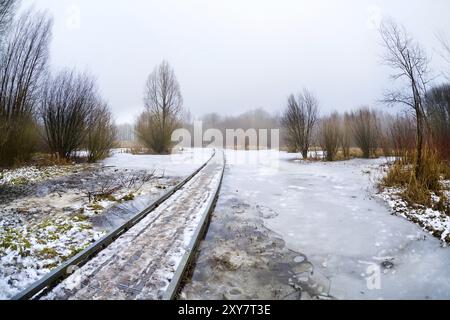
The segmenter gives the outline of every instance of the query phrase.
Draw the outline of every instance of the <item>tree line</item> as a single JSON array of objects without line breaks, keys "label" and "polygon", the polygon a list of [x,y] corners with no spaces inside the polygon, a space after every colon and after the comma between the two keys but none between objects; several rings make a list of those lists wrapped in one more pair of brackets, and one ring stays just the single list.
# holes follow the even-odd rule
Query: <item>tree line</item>
[{"label": "tree line", "polygon": [[[360,157],[371,158],[380,155],[400,157],[416,153],[419,145],[417,123],[417,116],[406,110],[395,115],[366,107],[361,107],[353,111],[344,113],[334,112],[330,115],[318,117],[319,106],[317,98],[313,98],[314,103],[305,102],[302,93],[297,100],[293,95],[288,99],[287,106],[281,118],[281,123],[284,129],[285,145],[289,151],[302,153],[304,159],[308,158],[308,152],[319,147],[324,153],[324,157],[329,161],[340,159],[350,159],[352,155],[351,149],[356,148],[360,151]],[[445,160],[450,160],[450,84],[443,84],[430,89],[424,99],[424,109],[423,114],[425,123],[423,135],[426,147],[436,150],[441,158]]]},{"label": "tree line", "polygon": [[[165,60],[155,68],[146,81],[144,93],[144,109],[133,127],[116,128],[108,104],[101,96],[95,78],[90,74],[68,69],[51,72],[49,66],[49,50],[53,21],[46,12],[27,11],[17,17],[18,0],[0,0],[0,166],[9,166],[28,160],[36,150],[45,150],[59,159],[69,159],[82,150],[87,151],[88,161],[96,161],[107,156],[114,145],[118,131],[127,138],[134,136],[148,151],[159,154],[170,153],[172,145],[171,136],[174,130],[181,127],[192,128],[192,121],[183,106],[183,99],[179,83],[172,67]],[[247,112],[239,116],[224,117],[214,113],[202,117],[205,129],[263,129],[282,128],[282,143],[289,151],[300,152],[306,159],[312,150],[322,149],[327,160],[346,159],[352,157],[355,148],[359,149],[362,157],[369,158],[381,153],[388,155],[412,155],[416,177],[422,175],[424,150],[430,148],[436,151],[442,159],[448,160],[450,156],[450,83],[431,86],[431,77],[428,66],[430,61],[422,47],[400,26],[390,20],[381,25],[380,32],[385,54],[382,61],[393,70],[392,79],[400,85],[393,86],[403,89],[387,92],[382,102],[390,106],[404,105],[410,111],[394,116],[365,107],[349,112],[320,116],[319,99],[308,89],[288,97],[286,108],[278,115],[271,115],[260,109]],[[443,54],[450,61],[450,45],[442,38]]]},{"label": "tree line", "polygon": [[[441,158],[448,161],[450,157],[450,82],[431,86],[432,77],[428,68],[430,61],[424,50],[407,32],[405,28],[390,20],[384,22],[380,28],[380,34],[383,41],[384,53],[383,62],[393,70],[392,78],[399,89],[387,92],[381,101],[386,105],[394,107],[402,105],[407,107],[397,117],[364,107],[352,112],[342,114],[336,113],[318,119],[318,99],[307,89],[297,97],[290,95],[282,118],[282,123],[285,130],[287,145],[290,151],[301,152],[306,159],[312,143],[324,150],[326,160],[332,161],[339,157],[346,159],[350,157],[351,145],[360,148],[363,158],[370,158],[381,152],[387,155],[403,156],[407,154],[413,157],[416,178],[422,175],[424,149],[431,149],[437,152]],[[450,59],[450,50],[447,42],[443,41],[444,50]]]},{"label": "tree line", "polygon": [[49,47],[52,33],[53,19],[46,13],[29,10],[19,16],[17,14],[18,0],[0,0],[0,166],[9,166],[29,160],[39,148],[49,152],[59,159],[69,159],[81,150],[87,151],[88,161],[96,161],[106,157],[115,140],[115,133],[112,115],[107,104],[100,95],[95,78],[91,75],[67,69],[52,73],[49,67]]},{"label": "tree line", "polygon": [[[359,150],[360,156],[364,158],[371,158],[380,154],[399,157],[409,155],[414,163],[416,177],[422,175],[424,149],[434,149],[442,159],[448,160],[450,156],[450,114],[449,83],[431,86],[431,77],[428,69],[429,61],[424,49],[409,35],[405,29],[389,19],[381,25],[379,30],[385,53],[382,61],[393,70],[392,79],[397,83],[392,87],[399,87],[403,89],[387,92],[380,102],[393,107],[403,105],[408,107],[395,116],[366,107],[340,114],[336,112],[326,116],[320,116],[319,100],[310,90],[305,89],[298,95],[290,95],[285,109],[278,115],[271,115],[261,109],[253,110],[237,116],[222,116],[216,113],[207,114],[201,118],[204,130],[212,128],[217,129],[224,134],[226,129],[264,129],[281,128],[281,145],[293,152],[300,152],[306,159],[311,150],[322,149],[326,160],[348,159],[355,155],[355,148]],[[144,96],[145,111],[140,116],[135,126],[135,132],[138,139],[148,150],[157,153],[169,153],[172,145],[170,138],[172,132],[180,127],[192,130],[192,119],[186,119],[182,106],[183,102],[179,84],[174,71],[166,61],[156,67],[148,79]],[[450,45],[442,39],[444,51],[450,62]]]}]

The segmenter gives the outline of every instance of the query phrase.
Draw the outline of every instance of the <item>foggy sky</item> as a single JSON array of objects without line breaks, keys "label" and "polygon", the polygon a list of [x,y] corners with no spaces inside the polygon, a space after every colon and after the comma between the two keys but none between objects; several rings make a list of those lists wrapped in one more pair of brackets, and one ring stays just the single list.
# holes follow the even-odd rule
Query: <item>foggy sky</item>
[{"label": "foggy sky", "polygon": [[288,95],[308,86],[320,99],[322,113],[337,110],[347,110],[363,105],[375,106],[383,91],[390,86],[388,70],[380,64],[382,50],[375,24],[382,18],[388,16],[403,24],[423,44],[434,61],[432,67],[435,72],[449,67],[438,54],[439,48],[435,33],[450,31],[450,0],[346,1],[262,0],[22,0],[23,8],[32,5],[38,9],[47,9],[55,18],[51,51],[51,63],[54,68],[71,67],[88,71],[97,76],[102,94],[109,102],[118,123],[131,122],[143,109],[142,95],[146,78],[156,65],[165,59],[174,67],[184,96],[185,106],[196,117],[212,111],[231,116],[252,109],[261,107],[271,112],[278,112],[283,109]]}]

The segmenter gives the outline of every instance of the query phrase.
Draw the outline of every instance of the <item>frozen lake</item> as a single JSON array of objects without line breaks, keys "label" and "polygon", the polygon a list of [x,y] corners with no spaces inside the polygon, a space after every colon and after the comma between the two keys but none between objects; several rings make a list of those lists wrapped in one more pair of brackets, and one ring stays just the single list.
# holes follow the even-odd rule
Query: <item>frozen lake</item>
[{"label": "frozen lake", "polygon": [[236,189],[236,194],[252,207],[261,206],[268,213],[265,225],[283,238],[289,248],[305,255],[315,268],[315,272],[319,272],[328,279],[330,288],[329,294],[340,299],[450,299],[450,248],[442,248],[440,241],[423,231],[413,223],[392,215],[385,203],[376,197],[375,185],[383,159],[375,160],[356,160],[332,163],[295,161],[296,155],[273,152],[251,152],[227,151],[227,184]]}]

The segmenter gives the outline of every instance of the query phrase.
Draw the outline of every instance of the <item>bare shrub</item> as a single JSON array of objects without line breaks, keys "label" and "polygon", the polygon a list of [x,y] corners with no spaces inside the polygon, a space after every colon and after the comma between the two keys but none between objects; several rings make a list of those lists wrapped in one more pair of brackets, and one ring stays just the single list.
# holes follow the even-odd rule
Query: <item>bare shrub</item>
[{"label": "bare shrub", "polygon": [[343,155],[345,159],[350,159],[351,155],[352,137],[352,133],[351,129],[352,123],[352,118],[350,114],[346,112],[342,118],[341,121],[341,142],[340,144],[342,148]]},{"label": "bare shrub", "polygon": [[371,110],[367,108],[363,108],[351,114],[351,126],[354,140],[357,146],[362,150],[364,158],[369,158],[375,156],[378,146],[378,142],[380,131],[380,126],[378,117],[375,111],[371,111]]},{"label": "bare shrub", "polygon": [[148,78],[146,85],[144,100],[146,110],[139,118],[136,125],[136,132],[139,140],[149,149],[159,154],[169,153],[172,144],[171,137],[174,130],[179,126],[180,122],[179,118],[181,114],[183,101],[179,84],[176,78],[174,71],[165,60],[160,65],[155,68]]},{"label": "bare shrub", "polygon": [[[6,34],[7,30],[10,26],[14,15],[16,0],[0,0],[0,57],[2,60],[4,56],[2,51],[3,51],[4,38]],[[0,110],[0,153],[2,149],[2,146],[6,143],[7,137],[8,128],[7,119]],[[0,91],[0,93],[3,97],[4,93]]]},{"label": "bare shrub", "polygon": [[[36,107],[40,94],[41,81],[46,71],[48,58],[48,47],[51,35],[52,20],[46,14],[38,13],[33,13],[29,11],[22,15],[12,26],[1,51],[0,62],[0,132],[2,137],[0,141],[0,165],[10,166],[16,161],[24,160],[30,157],[36,137],[35,124],[33,120]],[[25,145],[21,145],[17,142],[22,141]]]},{"label": "bare shrub", "polygon": [[[120,202],[123,200],[132,200],[135,193],[138,193],[145,184],[157,178],[156,171],[154,170],[150,172],[140,172],[118,171],[113,175],[104,176],[95,183],[84,186],[80,190],[86,197],[90,203],[105,200],[116,201]],[[114,193],[126,191],[130,193],[121,199],[116,199],[113,195]]]},{"label": "bare shrub", "polygon": [[332,161],[336,160],[336,158],[342,138],[341,128],[339,116],[336,112],[330,116],[323,119],[322,120],[320,125],[319,134],[320,145],[325,153],[325,159],[328,161]]},{"label": "bare shrub", "polygon": [[[3,151],[3,147],[6,143],[7,139],[8,128],[7,121],[8,120],[3,117],[0,117],[0,152],[5,152]],[[2,163],[0,161],[0,167]]]},{"label": "bare shrub", "polygon": [[[414,162],[409,160],[415,158],[414,156],[400,159],[395,162],[389,169],[387,176],[382,180],[382,186],[387,187],[397,187],[404,188],[403,197],[411,204],[419,204],[427,206],[433,206],[432,193],[444,198],[445,196],[442,191],[443,190],[443,186],[441,182],[442,177],[448,169],[447,165],[440,160],[438,153],[427,147],[424,152],[423,172],[420,179],[416,178],[414,167]],[[439,209],[443,208],[435,208]]]},{"label": "bare shrub", "polygon": [[[2,153],[0,167],[2,164],[5,166],[19,165],[31,159],[31,155],[35,150],[36,145],[40,142],[40,137],[38,133],[37,123],[31,115],[25,115],[12,120],[11,120],[6,123],[8,136],[2,139],[4,144],[0,148]],[[0,127],[0,134],[4,134],[2,133]]]},{"label": "bare shrub", "polygon": [[416,134],[415,121],[411,116],[407,115],[399,115],[393,122],[390,127],[389,131],[393,145],[393,152],[396,157],[400,157],[405,158],[414,154],[416,143]]},{"label": "bare shrub", "polygon": [[311,139],[313,131],[318,119],[318,100],[313,94],[306,89],[304,89],[303,93],[299,95],[297,99],[292,94],[288,100],[288,105],[282,117],[282,123],[286,131],[286,140],[289,150],[295,152],[300,151],[304,159],[308,158],[308,153],[311,143]]},{"label": "bare shrub", "polygon": [[144,111],[138,118],[135,127],[136,134],[138,141],[150,151],[160,154],[168,154],[170,151],[170,146],[171,144],[170,137],[165,131],[161,130],[160,125],[157,118],[153,116],[150,112]]},{"label": "bare shrub", "polygon": [[384,114],[380,113],[379,118],[380,127],[379,138],[379,146],[382,150],[382,154],[386,157],[391,157],[395,155],[394,148],[394,144],[391,133],[391,129],[396,118],[389,114]]},{"label": "bare shrub", "polygon": [[95,162],[103,159],[109,156],[110,150],[114,147],[117,131],[112,119],[112,115],[106,103],[99,102],[96,106],[90,113],[88,121],[86,144],[86,149],[88,152],[88,162]]},{"label": "bare shrub", "polygon": [[0,0],[0,43],[2,40],[4,35],[8,29],[11,23],[14,16],[15,10],[17,6],[18,2],[17,0]]},{"label": "bare shrub", "polygon": [[432,141],[433,145],[438,151],[441,157],[447,160],[450,160],[450,84],[447,84],[433,88],[427,93],[427,101],[426,106],[430,130],[431,128]]},{"label": "bare shrub", "polygon": [[68,159],[81,147],[86,138],[89,120],[92,111],[96,108],[98,101],[95,83],[93,79],[84,74],[76,74],[72,71],[61,71],[53,79],[49,79],[43,97],[41,107],[41,116],[45,127],[46,137],[50,150],[60,158]]}]

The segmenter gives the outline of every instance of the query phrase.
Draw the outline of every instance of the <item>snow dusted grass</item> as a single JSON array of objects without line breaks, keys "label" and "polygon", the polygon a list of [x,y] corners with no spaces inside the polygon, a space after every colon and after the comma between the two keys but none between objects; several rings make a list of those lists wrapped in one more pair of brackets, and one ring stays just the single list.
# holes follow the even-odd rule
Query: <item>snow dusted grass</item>
[{"label": "snow dusted grass", "polygon": [[73,170],[74,166],[55,166],[45,167],[39,168],[34,166],[30,166],[17,169],[7,170],[0,171],[0,185],[22,185],[39,182],[47,179],[54,178],[64,175]]},{"label": "snow dusted grass", "polygon": [[[14,202],[7,207],[10,213],[0,218],[0,299],[11,297],[42,277],[68,259],[75,255],[106,234],[108,230],[97,228],[92,224],[92,219],[102,216],[110,209],[117,205],[133,201],[137,197],[141,197],[153,194],[157,196],[166,188],[161,181],[153,181],[144,185],[137,190],[133,189],[120,190],[101,200],[96,200],[89,203],[86,197],[80,198],[80,194],[69,191],[61,196],[52,194],[42,198],[36,197],[28,197]],[[17,212],[18,206],[22,212]]]},{"label": "snow dusted grass", "polygon": [[[65,261],[84,249],[107,233],[109,231],[93,225],[93,219],[104,216],[107,211],[117,205],[123,205],[133,201],[135,197],[141,197],[151,194],[158,196],[161,191],[160,186],[150,183],[145,185],[138,191],[122,190],[101,201],[88,202],[86,198],[81,198],[73,192],[68,192],[60,197],[52,193],[44,198],[30,197],[15,202],[7,208],[9,213],[0,218],[0,299],[10,298],[44,276]],[[22,212],[13,211],[18,210],[17,205]]]},{"label": "snow dusted grass", "polygon": [[61,217],[44,220],[43,222],[24,225],[5,226],[5,221],[0,221],[0,298],[10,298],[45,275],[63,262],[84,249],[103,235],[103,233],[92,229],[92,224],[88,222],[86,217],[80,215],[75,217]]},{"label": "snow dusted grass", "polygon": [[208,209],[208,205],[215,195],[216,189],[220,181],[222,164],[210,163],[204,170],[155,210],[150,213],[137,224],[125,233],[93,259],[54,289],[43,299],[76,299],[87,300],[108,299],[135,299],[140,300],[161,299],[165,292],[191,242],[196,229]]},{"label": "snow dusted grass", "polygon": [[[0,190],[4,203],[0,204],[0,299],[10,298],[45,275],[64,261],[81,251],[103,235],[103,232],[94,230],[93,226],[79,208],[74,208],[73,212],[69,212],[67,205],[63,200],[74,200],[71,196],[64,199],[63,195],[55,194],[31,196],[27,194],[42,183],[52,184],[52,182],[56,183],[57,179],[77,172],[83,169],[81,165],[63,166],[54,166],[45,167],[26,167],[2,171],[0,175]],[[10,195],[11,189],[15,191]],[[22,196],[17,197],[16,193]]]},{"label": "snow dusted grass", "polygon": [[438,155],[428,150],[424,153],[422,174],[417,179],[414,170],[414,166],[411,164],[412,160],[405,158],[395,160],[394,162],[383,167],[383,174],[380,180],[379,187],[381,196],[389,205],[395,213],[417,224],[426,231],[442,241],[445,245],[450,244],[450,182],[445,180],[449,169],[447,164],[439,160]]},{"label": "snow dusted grass", "polygon": [[[139,156],[127,156],[125,164],[121,155],[114,152],[112,157],[106,160],[107,164],[93,165],[84,164],[76,165],[55,165],[47,167],[25,167],[12,170],[5,170],[0,173],[0,299],[10,298],[47,274],[53,269],[91,244],[107,233],[110,229],[127,220],[129,216],[145,208],[152,200],[160,196],[168,187],[177,183],[177,178],[165,179],[163,170],[154,175],[159,165],[169,166],[166,158],[162,159],[157,156],[148,156],[144,159]],[[110,188],[114,191],[100,196],[98,191]],[[171,174],[175,175],[182,169],[177,169]],[[180,155],[185,159],[189,156]]]}]

